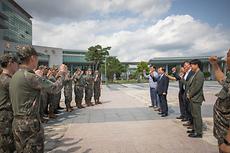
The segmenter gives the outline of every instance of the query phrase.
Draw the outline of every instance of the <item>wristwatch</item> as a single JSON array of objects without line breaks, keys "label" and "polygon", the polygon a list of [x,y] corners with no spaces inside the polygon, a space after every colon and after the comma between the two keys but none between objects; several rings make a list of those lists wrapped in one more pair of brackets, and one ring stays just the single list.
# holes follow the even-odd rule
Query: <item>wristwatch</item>
[{"label": "wristwatch", "polygon": [[227,144],[225,145],[230,146],[230,144],[225,138],[224,140],[224,144]]}]

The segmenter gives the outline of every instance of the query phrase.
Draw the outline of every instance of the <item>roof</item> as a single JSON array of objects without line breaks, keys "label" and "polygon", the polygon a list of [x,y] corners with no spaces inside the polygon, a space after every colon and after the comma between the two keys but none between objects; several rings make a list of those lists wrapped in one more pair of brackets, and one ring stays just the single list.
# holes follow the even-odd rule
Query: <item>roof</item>
[{"label": "roof", "polygon": [[63,54],[80,54],[78,53],[82,54],[86,54],[88,52],[85,50],[71,49],[63,49]]},{"label": "roof", "polygon": [[[198,59],[202,61],[202,62],[206,62],[210,61],[207,59],[211,56],[191,56],[187,57],[159,57],[153,58],[149,60],[149,63],[154,63],[161,64],[166,62],[169,63],[181,63],[185,61],[189,61],[193,59]],[[221,60],[223,59],[223,56],[219,56],[218,59]]]},{"label": "roof", "polygon": [[29,18],[32,18],[32,16],[26,11],[18,4],[13,0],[8,0],[10,3],[18,9]]}]

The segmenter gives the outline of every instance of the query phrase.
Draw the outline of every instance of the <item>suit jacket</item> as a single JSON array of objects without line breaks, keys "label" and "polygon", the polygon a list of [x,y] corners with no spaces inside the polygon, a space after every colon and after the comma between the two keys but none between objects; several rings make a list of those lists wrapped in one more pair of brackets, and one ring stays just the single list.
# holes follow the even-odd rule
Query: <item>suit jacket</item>
[{"label": "suit jacket", "polygon": [[204,75],[200,70],[196,73],[195,73],[193,77],[192,76],[188,82],[188,95],[191,101],[194,102],[201,103],[205,100],[203,90],[204,79]]},{"label": "suit jacket", "polygon": [[184,93],[185,92],[185,88],[182,80],[181,81],[181,77],[176,73],[173,73],[173,76],[177,79],[175,80],[179,81],[179,91],[180,93]]},{"label": "suit jacket", "polygon": [[191,70],[188,74],[188,75],[187,77],[185,81],[183,77],[182,79],[178,74],[175,73],[173,74],[176,79],[179,80],[180,80],[182,87],[182,89],[183,87],[185,91],[187,94],[188,88],[188,82],[190,79],[195,73],[192,71]]},{"label": "suit jacket", "polygon": [[169,79],[166,75],[165,77],[165,73],[160,79],[160,77],[158,78],[157,91],[158,94],[161,95],[164,93],[168,94],[167,93],[167,92],[169,84]]}]

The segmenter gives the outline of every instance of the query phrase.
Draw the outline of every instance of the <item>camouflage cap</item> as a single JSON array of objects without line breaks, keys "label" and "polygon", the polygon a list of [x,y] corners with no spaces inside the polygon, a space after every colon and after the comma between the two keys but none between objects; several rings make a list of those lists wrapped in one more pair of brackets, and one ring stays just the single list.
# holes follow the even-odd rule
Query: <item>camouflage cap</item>
[{"label": "camouflage cap", "polygon": [[38,54],[34,48],[30,46],[24,46],[20,48],[19,47],[17,54],[18,52],[18,56],[21,61],[23,61],[27,59],[29,57],[34,56],[32,55],[38,56]]},{"label": "camouflage cap", "polygon": [[6,53],[0,56],[0,64],[2,67],[6,67],[9,62],[14,62],[19,63],[19,62],[16,55],[15,55],[11,53]]},{"label": "camouflage cap", "polygon": [[78,67],[76,67],[75,69],[76,71],[80,71],[82,70]]},{"label": "camouflage cap", "polygon": [[45,69],[45,66],[43,65],[41,65],[37,68],[40,70]]},{"label": "camouflage cap", "polygon": [[54,70],[58,70],[58,65],[53,65],[52,68]]}]

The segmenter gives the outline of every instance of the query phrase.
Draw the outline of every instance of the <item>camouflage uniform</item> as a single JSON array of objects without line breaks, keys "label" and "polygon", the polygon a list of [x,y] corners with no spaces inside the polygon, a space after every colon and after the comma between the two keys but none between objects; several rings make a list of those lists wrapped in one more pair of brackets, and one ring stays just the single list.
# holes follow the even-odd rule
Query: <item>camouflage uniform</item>
[{"label": "camouflage uniform", "polygon": [[40,90],[44,90],[48,92],[56,93],[60,91],[63,83],[64,77],[59,77],[59,79],[54,83],[48,80],[42,78],[36,75],[35,75],[33,71],[26,68],[21,67],[18,72],[15,73],[10,83],[10,89],[9,87],[11,102],[12,100],[12,105],[14,114],[13,127],[14,138],[15,138],[17,152],[22,153],[44,153],[44,130],[41,124],[39,117],[39,101]]},{"label": "camouflage uniform", "polygon": [[85,85],[86,83],[85,90],[85,101],[87,106],[92,105],[91,101],[93,94],[93,87],[94,79],[92,75],[87,74],[86,76],[85,74]]},{"label": "camouflage uniform", "polygon": [[[50,113],[53,114],[54,113],[56,104],[56,96],[55,98],[56,94],[52,93],[48,93],[48,97],[49,109],[49,115]],[[50,77],[49,75],[49,80],[54,83],[55,81],[56,83],[56,79],[52,74]]]},{"label": "camouflage uniform", "polygon": [[65,103],[67,110],[71,108],[71,104],[70,106],[72,99],[72,78],[70,78],[70,75],[68,75],[65,80],[64,90],[65,102]]},{"label": "camouflage uniform", "polygon": [[74,85],[75,101],[76,104],[78,108],[83,108],[82,103],[83,96],[84,92],[85,81],[82,74],[78,75],[76,74],[75,73],[73,77]]},{"label": "camouflage uniform", "polygon": [[94,80],[94,96],[95,104],[99,104],[99,102],[100,104],[99,99],[101,95],[101,79],[99,74],[97,77],[95,75]]},{"label": "camouflage uniform", "polygon": [[13,135],[12,128],[13,116],[13,112],[11,103],[9,95],[9,83],[11,79],[11,76],[3,73],[0,76],[0,153],[10,153],[14,152],[15,148],[14,140]]},{"label": "camouflage uniform", "polygon": [[227,78],[219,83],[222,85],[222,89],[217,96],[218,98],[215,103],[213,113],[214,123],[214,127],[213,132],[214,130],[214,136],[217,138],[218,142],[219,145],[223,143],[224,143],[224,138],[226,137],[228,130],[230,126],[230,71],[228,71],[227,74]]},{"label": "camouflage uniform", "polygon": [[[40,116],[42,117],[46,116],[43,114],[47,113],[48,98],[48,94],[45,90],[41,90],[40,95],[40,99],[39,97],[40,103]],[[48,79],[49,78],[45,76],[41,77],[44,79]]]}]

